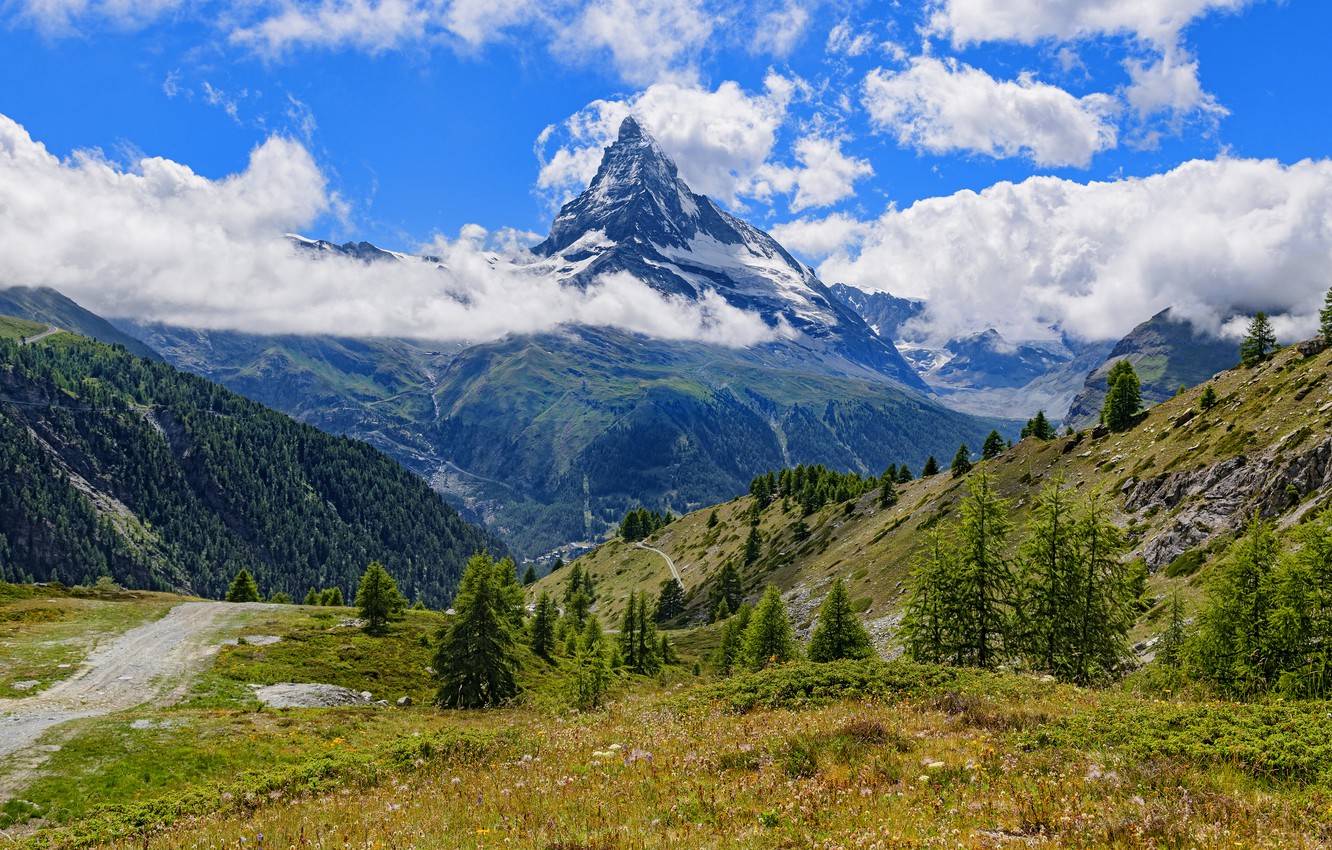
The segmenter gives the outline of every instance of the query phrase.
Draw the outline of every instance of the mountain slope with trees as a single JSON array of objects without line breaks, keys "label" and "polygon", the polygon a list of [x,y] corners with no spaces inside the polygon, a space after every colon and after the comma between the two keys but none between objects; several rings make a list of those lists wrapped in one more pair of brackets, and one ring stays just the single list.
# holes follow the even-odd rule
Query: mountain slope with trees
[{"label": "mountain slope with trees", "polygon": [[390,569],[407,595],[440,606],[451,597],[465,562],[478,549],[504,554],[502,542],[465,522],[421,480],[369,445],[324,433],[170,366],[67,333],[28,346],[0,342],[0,579],[90,583],[103,574],[131,587],[180,590],[221,598],[240,569],[247,568],[265,597],[278,591],[301,599],[309,586],[336,587],[351,595],[366,564],[377,559]]}]

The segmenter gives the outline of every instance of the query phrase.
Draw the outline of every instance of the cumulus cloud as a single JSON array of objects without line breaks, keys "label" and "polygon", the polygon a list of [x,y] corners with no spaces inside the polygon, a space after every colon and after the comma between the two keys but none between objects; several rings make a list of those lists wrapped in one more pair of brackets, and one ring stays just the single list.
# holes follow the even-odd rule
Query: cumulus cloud
[{"label": "cumulus cloud", "polygon": [[399,47],[405,42],[416,41],[437,28],[434,23],[439,10],[432,2],[424,4],[416,0],[322,0],[313,4],[287,3],[275,14],[249,26],[236,29],[229,37],[232,42],[270,56],[280,55],[296,47],[352,48],[378,53]]},{"label": "cumulus cloud", "polygon": [[1014,41],[1030,44],[1045,40],[1072,41],[1108,34],[1126,34],[1164,48],[1175,45],[1180,32],[1193,20],[1213,11],[1237,11],[1257,0],[942,0],[930,16],[929,31],[948,36],[956,48],[991,41]]},{"label": "cumulus cloud", "polygon": [[935,153],[970,152],[998,158],[1024,155],[1039,165],[1087,165],[1095,154],[1116,146],[1118,132],[1113,120],[1117,107],[1113,98],[1098,93],[1078,98],[1060,88],[1037,81],[1025,74],[1014,81],[998,81],[982,70],[955,61],[923,56],[914,58],[907,69],[898,73],[877,68],[865,77],[862,100],[876,127],[895,134],[900,144]]},{"label": "cumulus cloud", "polygon": [[49,36],[74,34],[79,24],[88,21],[106,22],[121,29],[137,29],[175,11],[184,5],[180,0],[22,0],[17,4],[19,18]]},{"label": "cumulus cloud", "polygon": [[1223,159],[1188,162],[1164,174],[1090,185],[1043,176],[919,202],[904,210],[893,209],[859,228],[834,220],[799,222],[777,232],[798,234],[845,233],[847,242],[818,267],[821,278],[928,300],[931,308],[915,332],[939,341],[995,325],[1009,339],[1049,337],[1052,326],[1085,339],[1115,339],[1159,310],[1171,306],[1213,334],[1260,309],[1284,317],[1279,326],[1287,338],[1313,333],[1332,261],[1332,160],[1304,161],[1289,166],[1270,160]]},{"label": "cumulus cloud", "polygon": [[786,57],[799,44],[805,33],[810,21],[810,13],[802,6],[793,0],[789,0],[783,7],[770,10],[761,16],[752,48],[755,52],[765,52],[778,57]]},{"label": "cumulus cloud", "polygon": [[533,236],[510,231],[491,234],[473,224],[452,240],[439,238],[424,248],[445,266],[412,258],[367,264],[335,255],[315,255],[297,248],[283,233],[304,228],[324,216],[343,214],[342,204],[305,148],[292,140],[273,137],[255,149],[244,172],[212,181],[171,160],[147,157],[126,170],[88,152],[63,161],[50,154],[17,123],[0,114],[0,232],[7,234],[0,255],[0,283],[54,287],[99,313],[199,327],[236,329],[259,333],[346,333],[471,340],[552,329],[571,322],[604,325],[660,337],[748,345],[774,335],[762,320],[709,295],[697,303],[666,298],[628,276],[611,277],[584,289],[562,287],[489,250],[496,242],[512,245]]},{"label": "cumulus cloud", "polygon": [[607,54],[623,78],[631,83],[645,84],[664,79],[690,79],[694,76],[692,60],[710,37],[719,21],[699,0],[657,0],[651,3],[643,3],[632,0],[591,0],[564,29],[562,36],[553,45],[557,53],[576,60],[585,61],[599,54]]},{"label": "cumulus cloud", "polygon": [[799,212],[807,208],[827,206],[854,194],[854,183],[875,173],[867,160],[845,154],[841,148],[842,140],[811,135],[799,139],[794,150],[799,167],[768,166],[760,170],[760,177],[768,179],[782,192],[795,191],[790,207],[792,212]]},{"label": "cumulus cloud", "polygon": [[771,235],[784,246],[806,257],[822,259],[847,250],[862,243],[872,228],[872,223],[861,221],[848,214],[838,212],[822,218],[803,218],[771,227]]},{"label": "cumulus cloud", "polygon": [[1188,53],[1173,47],[1153,62],[1131,59],[1124,63],[1132,81],[1125,93],[1126,100],[1138,115],[1146,117],[1164,111],[1179,114],[1198,112],[1217,118],[1223,117],[1229,112],[1217,102],[1214,96],[1204,91],[1198,77],[1198,63]]}]

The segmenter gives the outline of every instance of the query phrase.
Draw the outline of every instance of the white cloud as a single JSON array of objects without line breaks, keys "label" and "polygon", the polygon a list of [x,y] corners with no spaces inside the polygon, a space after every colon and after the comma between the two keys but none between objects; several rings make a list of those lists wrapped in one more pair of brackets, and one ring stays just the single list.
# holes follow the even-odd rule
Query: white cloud
[{"label": "white cloud", "polygon": [[688,81],[694,78],[693,60],[712,34],[719,21],[697,0],[656,0],[650,4],[631,0],[590,0],[552,45],[554,51],[568,59],[585,62],[595,60],[598,54],[607,54],[622,77],[631,83],[644,84],[670,79]]},{"label": "white cloud", "polygon": [[380,53],[423,38],[431,31],[440,11],[434,2],[417,0],[323,0],[312,5],[284,4],[279,12],[250,26],[237,29],[229,35],[232,42],[268,56],[279,56],[296,47],[353,48],[372,53]]},{"label": "white cloud", "polygon": [[771,10],[761,16],[752,48],[757,52],[766,52],[779,57],[787,57],[801,41],[810,22],[810,14],[806,9],[793,0],[788,0],[784,7]]},{"label": "white cloud", "polygon": [[798,84],[774,74],[767,76],[764,93],[750,94],[729,80],[712,91],[697,86],[672,83],[659,83],[624,101],[596,101],[557,126],[548,128],[537,141],[537,153],[541,163],[537,189],[559,205],[582,190],[594,176],[605,146],[614,141],[620,123],[631,113],[639,118],[677,164],[682,177],[696,191],[735,205],[740,196],[762,197],[775,191],[759,174],[772,153],[778,128],[782,125]]},{"label": "white cloud", "polygon": [[771,227],[771,235],[785,247],[807,257],[824,258],[839,252],[848,252],[854,247],[858,247],[872,228],[872,223],[860,221],[845,213],[835,213],[821,219],[803,218]]},{"label": "white cloud", "polygon": [[521,242],[533,235],[507,231],[491,234],[472,224],[455,240],[437,239],[425,248],[443,259],[447,270],[423,261],[364,263],[332,255],[317,257],[295,247],[282,233],[306,227],[323,216],[343,214],[342,204],[305,148],[294,141],[273,137],[254,150],[244,172],[210,181],[177,162],[144,157],[129,171],[88,153],[61,162],[8,117],[0,116],[0,231],[7,235],[0,251],[0,282],[55,287],[96,312],[206,328],[232,328],[258,333],[347,333],[475,340],[550,329],[569,323],[600,324],[656,336],[746,345],[774,335],[759,317],[737,310],[715,296],[694,303],[665,298],[642,283],[623,276],[600,281],[585,290],[561,287],[486,249],[488,245]]},{"label": "white cloud", "polygon": [[874,44],[874,37],[868,32],[856,32],[848,19],[843,19],[830,30],[825,46],[826,51],[831,54],[839,54],[851,57],[857,57],[867,52]]},{"label": "white cloud", "polygon": [[[922,332],[939,340],[995,326],[1010,339],[1046,337],[1052,325],[1087,339],[1114,339],[1159,310],[1172,306],[1214,333],[1235,316],[1260,310],[1287,316],[1282,327],[1291,335],[1312,334],[1332,265],[1332,161],[1305,161],[1288,166],[1269,160],[1192,161],[1161,175],[1091,185],[1044,177],[919,202],[906,210],[890,210],[861,230],[833,221],[825,230],[844,229],[848,243],[819,266],[821,278],[931,301]],[[817,234],[816,222],[802,225]]]},{"label": "white cloud", "polygon": [[447,30],[471,47],[475,48],[499,38],[505,28],[521,24],[540,17],[542,13],[542,5],[534,0],[452,0],[444,13],[444,25]]},{"label": "white cloud", "polygon": [[1045,40],[1071,41],[1109,34],[1128,34],[1164,49],[1176,45],[1180,32],[1193,20],[1213,11],[1238,11],[1256,0],[943,0],[936,5],[928,23],[931,32],[948,36],[955,47],[993,41],[1016,41],[1030,45]]},{"label": "white cloud", "polygon": [[1198,78],[1198,62],[1184,51],[1172,48],[1151,63],[1135,59],[1127,60],[1125,64],[1132,82],[1125,92],[1125,99],[1139,116],[1146,117],[1162,112],[1181,114],[1200,112],[1216,118],[1224,117],[1229,112],[1218,104],[1215,97],[1203,90]]},{"label": "white cloud", "polygon": [[998,81],[983,71],[952,60],[946,62],[927,56],[915,57],[906,71],[894,72],[877,69],[868,74],[864,82],[864,104],[876,126],[895,134],[900,144],[935,153],[971,152],[999,158],[1025,155],[1038,165],[1087,165],[1096,153],[1115,147],[1118,135],[1113,119],[1117,106],[1113,98],[1098,93],[1079,98],[1057,87],[1036,81],[1026,74],[1015,81]]},{"label": "white cloud", "polygon": [[841,148],[842,140],[812,135],[801,138],[795,145],[795,155],[800,165],[794,168],[785,166],[766,166],[759,171],[760,176],[771,181],[773,187],[784,193],[794,190],[795,194],[790,206],[792,212],[799,212],[809,208],[827,206],[854,194],[854,183],[873,174],[873,168],[867,160],[845,154]]},{"label": "white cloud", "polygon": [[76,33],[78,24],[90,21],[105,22],[122,29],[137,29],[179,9],[183,5],[182,0],[21,0],[17,5],[19,18],[47,35],[70,35]]}]

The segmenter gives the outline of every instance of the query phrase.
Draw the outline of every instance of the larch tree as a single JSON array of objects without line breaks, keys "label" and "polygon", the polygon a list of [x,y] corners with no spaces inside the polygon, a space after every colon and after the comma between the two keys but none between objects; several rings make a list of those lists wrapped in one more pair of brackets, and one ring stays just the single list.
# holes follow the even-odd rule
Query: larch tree
[{"label": "larch tree", "polygon": [[746,663],[751,669],[760,669],[768,665],[785,663],[798,657],[793,631],[781,594],[775,586],[769,585],[763,597],[751,616],[745,632],[743,656]]},{"label": "larch tree", "polygon": [[982,460],[988,460],[998,456],[1005,450],[1005,442],[1003,438],[997,430],[992,430],[986,438],[983,444],[981,454]]},{"label": "larch tree", "polygon": [[959,447],[951,463],[950,468],[951,476],[955,479],[960,478],[968,474],[972,468],[972,463],[970,459],[970,451],[964,442]]},{"label": "larch tree", "polygon": [[555,605],[548,593],[543,592],[539,598],[536,604],[530,626],[531,632],[531,649],[537,655],[546,659],[550,658],[555,646],[555,632],[558,613]]},{"label": "larch tree", "polygon": [[1008,515],[1008,503],[994,491],[991,477],[983,471],[967,478],[968,494],[961,503],[958,533],[957,571],[960,631],[957,657],[963,664],[985,668],[992,667],[1001,661],[1011,639],[1015,585],[1011,564],[1004,554],[1012,525]]},{"label": "larch tree", "polygon": [[1103,422],[1112,431],[1125,431],[1132,427],[1142,407],[1141,386],[1139,379],[1130,361],[1126,359],[1117,361],[1107,373],[1107,392],[1102,413]]},{"label": "larch tree", "polygon": [[402,618],[407,603],[400,593],[394,579],[378,561],[371,561],[361,576],[355,601],[358,611],[358,615],[364,622],[364,631],[373,634],[381,634],[390,622]]},{"label": "larch tree", "polygon": [[235,576],[225,596],[225,602],[260,602],[261,598],[257,584],[247,569],[242,567]]},{"label": "larch tree", "polygon": [[1276,337],[1267,316],[1264,312],[1257,312],[1251,321],[1240,347],[1241,362],[1246,366],[1253,366],[1265,360],[1276,347]]},{"label": "larch tree", "polygon": [[808,652],[809,660],[817,662],[826,662],[844,659],[858,659],[871,657],[874,653],[868,632],[852,607],[842,579],[838,577],[833,583],[818,612],[818,622],[812,634]]},{"label": "larch tree", "polygon": [[441,683],[437,695],[437,703],[447,707],[470,708],[497,705],[515,696],[518,691],[516,676],[518,665],[517,645],[512,618],[507,610],[508,600],[494,562],[488,554],[478,553],[469,560],[453,604],[455,613],[452,622],[443,630],[434,662]]}]

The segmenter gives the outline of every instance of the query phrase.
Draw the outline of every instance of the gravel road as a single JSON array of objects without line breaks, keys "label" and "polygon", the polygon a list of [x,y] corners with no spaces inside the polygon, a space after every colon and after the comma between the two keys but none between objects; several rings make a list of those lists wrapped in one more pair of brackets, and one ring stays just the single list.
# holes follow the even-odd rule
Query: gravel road
[{"label": "gravel road", "polygon": [[166,704],[181,696],[188,685],[188,674],[198,667],[203,658],[216,652],[220,634],[242,611],[267,609],[272,606],[260,603],[191,602],[176,606],[162,619],[133,629],[94,651],[72,678],[61,681],[42,693],[0,705],[0,763],[19,768],[0,778],[0,802],[6,798],[48,754],[49,749],[34,746],[47,729],[72,720],[109,714],[149,702]]}]

